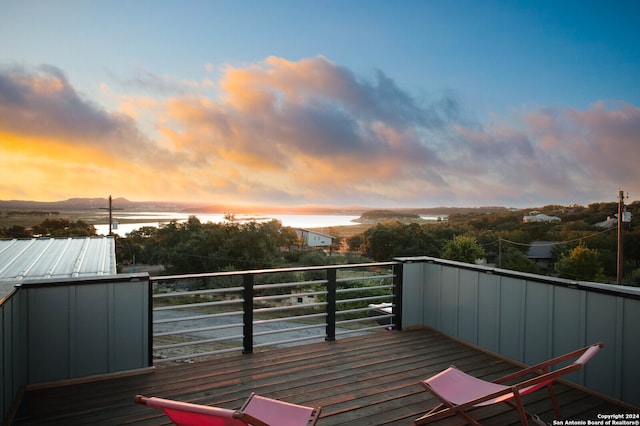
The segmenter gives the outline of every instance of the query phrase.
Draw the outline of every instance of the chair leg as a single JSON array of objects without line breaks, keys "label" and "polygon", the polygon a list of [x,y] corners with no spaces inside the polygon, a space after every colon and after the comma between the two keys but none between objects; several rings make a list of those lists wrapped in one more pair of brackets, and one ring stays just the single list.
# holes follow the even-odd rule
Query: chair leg
[{"label": "chair leg", "polygon": [[528,426],[527,415],[527,413],[524,408],[520,394],[517,391],[513,393],[514,397],[515,405],[520,418],[521,424],[524,426]]},{"label": "chair leg", "polygon": [[468,423],[475,426],[481,426],[477,421],[463,411],[455,409],[456,407],[441,403],[441,404],[433,408],[426,413],[422,416],[414,420],[414,425],[423,425],[439,420],[454,416],[455,415],[459,415],[465,418]]},{"label": "chair leg", "polygon": [[548,383],[547,387],[549,391],[551,400],[553,405],[557,421],[558,420],[562,420],[563,418],[560,409],[560,407],[557,400],[555,390],[552,383]]}]

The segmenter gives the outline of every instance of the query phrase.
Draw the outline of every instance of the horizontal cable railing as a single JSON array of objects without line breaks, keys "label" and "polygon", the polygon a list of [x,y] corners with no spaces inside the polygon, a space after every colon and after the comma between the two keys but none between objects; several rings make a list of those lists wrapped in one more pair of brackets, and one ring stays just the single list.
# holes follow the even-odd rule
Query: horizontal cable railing
[{"label": "horizontal cable railing", "polygon": [[153,356],[156,363],[171,361],[188,360],[236,351],[251,353],[254,348],[297,344],[317,340],[335,340],[337,336],[359,333],[370,333],[389,328],[400,329],[401,273],[402,264],[395,262],[377,263],[215,273],[151,277],[152,289]]}]

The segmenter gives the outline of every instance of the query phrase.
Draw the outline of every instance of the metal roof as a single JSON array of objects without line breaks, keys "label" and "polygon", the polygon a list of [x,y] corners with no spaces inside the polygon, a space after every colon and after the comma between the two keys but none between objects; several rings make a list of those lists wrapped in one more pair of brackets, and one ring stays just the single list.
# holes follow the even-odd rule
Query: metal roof
[{"label": "metal roof", "polygon": [[531,259],[552,259],[552,253],[553,247],[559,242],[553,241],[535,241],[530,245],[527,256]]},{"label": "metal roof", "polygon": [[115,245],[113,237],[83,237],[79,238],[45,238],[0,240],[0,283],[6,284],[11,283],[16,284],[20,281],[27,279],[47,279],[92,277],[116,274]]}]

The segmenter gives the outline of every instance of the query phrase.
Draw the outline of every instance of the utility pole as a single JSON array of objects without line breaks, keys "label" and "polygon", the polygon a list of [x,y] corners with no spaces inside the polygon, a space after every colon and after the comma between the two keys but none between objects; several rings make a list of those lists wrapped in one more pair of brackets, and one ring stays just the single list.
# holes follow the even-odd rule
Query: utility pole
[{"label": "utility pole", "polygon": [[112,226],[113,222],[112,217],[112,197],[110,194],[108,198],[109,204],[109,234],[107,235],[111,236],[113,235],[112,230]]},{"label": "utility pole", "polygon": [[[113,210],[123,210],[120,208],[114,208],[113,206],[113,202],[112,197],[113,196],[109,195],[108,200],[108,207],[100,207],[101,210],[108,210],[109,214],[109,231],[108,236],[113,236],[114,221],[113,220]],[[117,223],[115,223],[115,227],[117,230]]]},{"label": "utility pole", "polygon": [[617,285],[623,285],[623,267],[624,263],[623,256],[623,219],[625,210],[624,203],[624,193],[621,189],[619,192],[617,225],[618,227],[618,236],[617,259]]}]

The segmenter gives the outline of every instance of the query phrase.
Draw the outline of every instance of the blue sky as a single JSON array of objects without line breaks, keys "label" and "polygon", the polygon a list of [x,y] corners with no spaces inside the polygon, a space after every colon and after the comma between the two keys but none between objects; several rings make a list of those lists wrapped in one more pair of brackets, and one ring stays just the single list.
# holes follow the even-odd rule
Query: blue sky
[{"label": "blue sky", "polygon": [[129,1],[2,1],[0,9],[0,152],[10,165],[0,173],[0,199],[54,199],[111,194],[137,200],[209,200],[213,203],[359,205],[386,207],[452,205],[503,205],[523,207],[554,203],[567,204],[614,200],[620,187],[634,196],[640,192],[640,60],[639,2],[357,1]]}]

